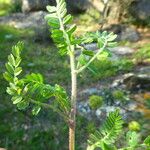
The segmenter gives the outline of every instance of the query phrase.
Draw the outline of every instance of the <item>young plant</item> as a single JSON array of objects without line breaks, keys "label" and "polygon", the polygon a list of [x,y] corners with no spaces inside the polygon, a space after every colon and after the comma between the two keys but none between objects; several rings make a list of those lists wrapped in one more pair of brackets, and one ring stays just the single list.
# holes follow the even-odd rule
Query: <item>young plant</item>
[{"label": "young plant", "polygon": [[[56,0],[56,6],[47,6],[47,9],[50,13],[45,17],[50,27],[51,32],[51,36],[53,40],[57,46],[61,55],[68,55],[70,59],[71,81],[71,96],[68,95],[64,88],[57,84],[56,85],[52,85],[44,83],[44,80],[41,74],[37,74],[33,73],[26,75],[25,77],[19,78],[20,73],[21,75],[22,69],[20,66],[21,60],[21,53],[23,49],[24,44],[22,42],[18,42],[15,46],[12,47],[12,53],[8,57],[8,62],[6,63],[6,67],[7,71],[4,74],[5,79],[9,82],[9,87],[7,87],[7,92],[11,97],[12,102],[21,110],[26,109],[30,104],[30,108],[32,108],[32,114],[37,115],[40,111],[42,107],[46,108],[51,109],[56,112],[62,117],[69,127],[69,150],[75,150],[75,137],[76,119],[77,87],[77,76],[86,69],[90,69],[89,66],[95,59],[99,59],[101,55],[108,53],[108,47],[112,47],[117,43],[112,41],[117,37],[113,33],[101,32],[103,33],[98,32],[95,34],[89,34],[88,36],[84,36],[80,38],[75,38],[74,33],[76,29],[76,25],[70,25],[73,19],[71,15],[67,13],[66,4],[64,0]],[[96,52],[88,50],[84,48],[84,44],[95,41],[98,42],[97,43],[98,49]],[[120,131],[121,125],[122,121],[119,121],[121,117],[117,117],[118,113],[112,118],[118,121],[117,126],[117,131]],[[80,51],[80,55],[76,58],[76,50]],[[55,97],[55,101],[50,101],[51,97]],[[108,136],[104,140],[112,141]]]},{"label": "young plant", "polygon": [[123,129],[123,121],[121,116],[120,115],[118,110],[114,111],[116,112],[111,112],[104,123],[102,127],[93,134],[91,134],[89,140],[88,139],[89,146],[88,144],[87,150],[95,150],[96,148],[100,148],[103,150],[134,150],[138,148],[142,148],[143,149],[148,150],[149,147],[150,149],[150,136],[147,137],[142,144],[139,141],[139,135],[135,132],[128,131],[125,138],[126,138],[126,146],[122,148],[118,148],[115,144],[117,141],[117,140]]}]

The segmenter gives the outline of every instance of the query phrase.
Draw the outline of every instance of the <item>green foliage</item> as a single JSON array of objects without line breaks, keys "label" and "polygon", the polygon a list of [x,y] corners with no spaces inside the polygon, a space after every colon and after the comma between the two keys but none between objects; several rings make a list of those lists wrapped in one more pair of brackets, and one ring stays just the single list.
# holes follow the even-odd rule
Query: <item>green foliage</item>
[{"label": "green foliage", "polygon": [[129,130],[134,131],[139,131],[141,128],[140,124],[136,121],[132,121],[128,123],[130,124],[128,125],[129,129]]},{"label": "green foliage", "polygon": [[51,36],[56,44],[58,48],[61,55],[63,55],[69,53],[69,47],[74,46],[76,43],[73,34],[74,33],[76,29],[76,25],[68,26],[72,21],[72,17],[69,13],[67,16],[67,13],[66,4],[64,0],[57,0],[56,3],[57,3],[56,7],[54,6],[47,6],[47,10],[48,10],[50,14],[46,15],[45,19],[47,20],[49,27],[50,25],[51,31]]},{"label": "green foliage", "polygon": [[[62,115],[67,115],[69,114],[70,106],[69,99],[64,89],[58,85],[53,86],[46,84],[44,84],[44,81],[42,75],[33,73],[28,75],[21,79],[18,78],[18,77],[22,71],[22,68],[20,67],[19,66],[21,62],[21,57],[20,55],[23,48],[23,43],[18,41],[17,45],[13,46],[12,48],[12,52],[13,53],[8,56],[8,63],[6,63],[6,67],[7,71],[4,74],[5,79],[9,82],[9,86],[7,89],[7,93],[12,96],[12,98],[13,104],[17,105],[18,109],[24,110],[28,107],[30,103],[33,103],[32,114],[37,115],[41,109],[42,106],[46,106],[42,103],[44,102],[50,98],[55,96],[56,100],[56,101],[59,105],[59,107],[57,111],[59,112],[59,109],[62,113]],[[54,110],[54,106],[50,105],[45,105],[48,106]]]},{"label": "green foliage", "polygon": [[126,136],[128,144],[128,147],[131,147],[129,148],[134,150],[138,144],[139,140],[138,134],[135,132],[133,132],[129,131]]},{"label": "green foliage", "polygon": [[[77,95],[72,96],[73,100],[73,103],[70,102],[70,99],[63,87],[59,85],[55,84],[55,85],[46,84],[41,74],[35,73],[28,74],[24,77],[20,77],[22,70],[20,66],[21,60],[21,54],[23,47],[23,42],[19,42],[14,46],[12,48],[12,53],[8,57],[8,61],[6,64],[6,72],[4,73],[4,77],[9,84],[7,88],[7,93],[12,97],[11,99],[14,105],[18,106],[18,109],[23,110],[27,108],[27,107],[31,109],[33,115],[37,115],[40,111],[42,107],[51,109],[56,112],[67,122],[69,126],[73,123],[75,124],[75,120],[72,120],[72,115],[74,118],[76,110],[74,110],[76,101],[73,99]],[[90,66],[92,62],[106,59],[110,55],[108,49],[109,47],[113,47],[117,44],[114,41],[117,36],[112,33],[108,33],[105,31],[101,33],[97,31],[95,34],[91,34],[84,36],[80,38],[75,38],[74,35],[76,29],[76,25],[69,25],[72,21],[72,17],[69,13],[67,16],[66,4],[64,0],[56,0],[56,6],[48,6],[47,9],[50,13],[46,17],[52,33],[52,37],[58,48],[61,55],[70,55],[71,64],[71,73],[76,75],[83,71],[83,70],[87,68],[92,71],[93,71]],[[101,129],[94,134],[92,134],[89,141],[90,149],[95,149],[96,147],[100,147],[107,150],[116,149],[115,146],[112,146],[122,129],[122,124],[123,122],[120,115],[118,111],[113,112],[115,113],[110,113],[109,116]],[[88,50],[82,45],[93,41],[97,41],[98,50],[96,53]],[[80,55],[78,59],[75,59],[75,49],[80,49]],[[34,141],[39,141],[36,139],[46,134],[41,132],[41,134],[37,134],[33,140]],[[149,139],[146,138],[145,145],[149,145]],[[98,104],[103,99],[97,99]],[[132,142],[130,142],[129,146],[132,147]],[[51,145],[54,150],[52,145]]]},{"label": "green foliage", "polygon": [[134,150],[137,148],[142,148],[146,150],[148,150],[148,149],[150,145],[150,139],[149,135],[144,141],[145,142],[141,144],[139,141],[139,134],[138,134],[134,131],[128,131],[126,135],[126,146],[123,148],[118,148],[114,145],[119,135],[121,135],[122,129],[123,121],[120,115],[118,110],[114,111],[116,112],[111,112],[104,123],[102,127],[93,134],[91,134],[89,140],[88,139],[89,146],[88,144],[87,150],[95,150],[96,148],[100,148],[103,150]]},{"label": "green foliage", "polygon": [[103,97],[95,95],[93,95],[89,97],[89,105],[92,109],[96,109],[102,106],[103,104]]},{"label": "green foliage", "polygon": [[107,147],[112,147],[111,144],[114,144],[115,141],[118,136],[122,130],[122,126],[123,122],[118,110],[114,111],[116,112],[111,112],[109,115],[109,116],[104,123],[102,127],[102,128],[99,129],[99,131],[97,131],[93,134],[90,137],[88,141],[89,145],[88,150],[93,150],[98,147],[102,149],[102,150],[106,150],[110,148]]},{"label": "green foliage", "polygon": [[137,62],[140,63],[146,60],[147,58],[149,61],[150,57],[150,44],[146,44],[146,45],[138,50],[135,54],[135,56],[134,56]]},{"label": "green foliage", "polygon": [[21,1],[19,0],[16,1],[16,0],[15,1],[15,2],[10,1],[12,0],[0,0],[0,16],[8,15],[9,14],[13,12],[21,12]]},{"label": "green foliage", "polygon": [[125,96],[123,91],[119,90],[114,90],[116,91],[112,91],[114,92],[112,93],[114,98],[119,100],[123,100]]},{"label": "green foliage", "polygon": [[144,140],[144,144],[149,147],[150,147],[150,136],[149,136]]},{"label": "green foliage", "polygon": [[131,60],[127,58],[124,58],[120,59],[118,61],[114,61],[114,64],[117,68],[118,73],[120,71],[131,71],[129,70],[133,69],[134,65],[132,61],[133,60]]},{"label": "green foliage", "polygon": [[[86,76],[88,76],[88,79],[93,80],[93,81],[102,79],[116,75],[117,73],[130,71],[133,67],[134,66],[132,61],[126,58],[117,60],[110,60],[109,57],[107,59],[103,54],[102,52],[101,58],[100,60],[96,60],[91,63],[93,64],[90,64],[88,68],[89,70],[88,72],[84,72],[83,77],[84,78],[86,79]],[[92,72],[92,74],[89,74],[89,72]],[[86,58],[84,57],[85,58],[81,60],[83,60]]]}]

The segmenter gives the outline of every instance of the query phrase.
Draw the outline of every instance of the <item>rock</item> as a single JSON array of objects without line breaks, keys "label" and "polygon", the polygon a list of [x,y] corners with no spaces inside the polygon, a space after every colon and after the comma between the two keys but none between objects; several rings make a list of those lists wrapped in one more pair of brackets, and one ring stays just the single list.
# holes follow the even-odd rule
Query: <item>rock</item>
[{"label": "rock", "polygon": [[134,42],[138,41],[140,38],[139,33],[135,30],[137,29],[126,27],[128,28],[124,28],[124,31],[123,29],[120,36],[120,40]]},{"label": "rock", "polygon": [[[110,48],[109,49],[110,51],[112,55],[111,54],[110,60],[114,61],[120,59],[122,57],[128,56],[133,54],[135,51],[135,50],[129,47],[125,46],[116,46],[118,47]],[[90,43],[92,44],[87,44],[83,46],[88,50],[92,50],[94,51],[98,50],[97,44],[95,43]]]},{"label": "rock", "polygon": [[[25,13],[39,10],[45,10],[47,5],[55,5],[55,0],[22,0],[22,12],[27,12]],[[85,11],[88,7],[88,0],[66,0],[67,4],[67,7],[69,11],[75,13],[79,13]]]},{"label": "rock", "polygon": [[139,72],[142,74],[145,74],[150,75],[150,66],[146,66],[142,67],[138,70],[136,71]]},{"label": "rock", "polygon": [[117,46],[119,47],[111,48],[110,47],[110,51],[115,54],[119,56],[120,55],[121,56],[125,56],[130,55],[134,53],[134,49],[131,48],[126,46]]},{"label": "rock", "polygon": [[131,91],[134,91],[141,90],[139,91],[144,90],[148,90],[149,92],[150,88],[150,75],[148,74],[143,74],[137,73],[139,74],[134,73],[132,74],[131,74],[127,76],[123,79],[123,83],[126,85],[127,89]]},{"label": "rock", "polygon": [[116,111],[114,110],[119,109],[120,111],[120,113],[124,120],[130,120],[132,119],[140,113],[136,112],[135,114],[135,110],[137,106],[138,105],[132,102],[128,102],[127,104],[123,105],[125,107],[120,107],[120,104],[112,106],[109,106],[105,104],[101,107],[95,110],[92,110],[89,106],[88,102],[86,101],[83,102],[81,102],[77,103],[77,109],[80,114],[81,115],[85,117],[87,119],[91,121],[96,120],[100,123],[99,124],[103,123],[103,122],[109,114],[111,112]]},{"label": "rock", "polygon": [[48,29],[47,24],[44,18],[44,17],[47,13],[43,11],[37,11],[39,12],[34,12],[26,14],[20,13],[16,13],[9,16],[1,17],[0,18],[0,24],[6,25],[4,24],[6,24],[14,27],[18,29],[33,29],[35,33],[35,40],[40,40],[40,39],[42,40],[49,39],[50,35]]},{"label": "rock", "polygon": [[99,92],[100,91],[96,88],[91,88],[84,90],[79,93],[82,93],[82,95],[87,95],[90,96],[88,95],[98,94]]},{"label": "rock", "polygon": [[150,22],[150,1],[148,0],[136,0],[132,3],[131,4],[129,8],[129,11],[133,17],[134,19],[135,17],[137,21],[141,21],[142,25],[143,23],[147,23],[146,24]]},{"label": "rock", "polygon": [[53,6],[55,1],[53,0],[22,0],[22,12],[25,13],[35,11],[42,10],[46,10],[46,6],[49,4],[53,4]]}]

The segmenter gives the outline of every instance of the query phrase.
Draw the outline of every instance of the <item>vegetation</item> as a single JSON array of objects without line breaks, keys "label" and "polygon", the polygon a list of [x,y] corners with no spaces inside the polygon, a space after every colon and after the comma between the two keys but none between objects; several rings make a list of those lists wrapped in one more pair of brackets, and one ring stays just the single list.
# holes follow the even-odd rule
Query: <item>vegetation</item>
[{"label": "vegetation", "polygon": [[[94,52],[83,49],[82,44],[85,44],[90,41],[96,41],[99,46],[99,50],[101,50],[105,40],[110,38],[114,34],[109,34],[105,32],[101,33],[97,33],[91,36],[76,38],[73,33],[68,32],[74,30],[75,26],[70,27],[70,23],[63,25],[65,29],[63,32],[60,26],[60,21],[51,18],[59,16],[56,14],[51,15],[52,8],[50,5],[50,14],[45,18],[47,19],[52,31],[52,37],[58,48],[61,56],[56,53],[57,48],[53,45],[49,48],[48,43],[35,43],[32,38],[33,32],[30,30],[20,30],[7,26],[1,26],[0,31],[0,37],[1,43],[0,47],[2,54],[0,57],[1,73],[4,72],[4,61],[9,52],[9,49],[16,41],[21,40],[26,44],[23,51],[23,42],[19,42],[14,46],[12,48],[12,53],[8,58],[6,65],[7,70],[4,75],[6,79],[10,83],[7,92],[11,95],[13,104],[19,108],[17,109],[8,102],[9,97],[5,95],[5,89],[6,83],[0,74],[0,78],[2,81],[0,94],[0,98],[4,100],[0,106],[1,110],[0,115],[2,122],[0,126],[0,145],[9,149],[21,149],[23,150],[27,148],[34,150],[48,149],[50,148],[54,150],[63,149],[68,149],[66,143],[68,127],[72,127],[70,121],[72,121],[70,115],[72,111],[70,102],[71,96],[65,92],[70,88],[69,84],[70,80],[70,66],[68,62],[67,56],[70,56],[70,52],[69,45],[73,46],[73,51],[77,49],[80,51],[78,58],[75,58],[76,64],[75,72],[79,70],[81,77],[78,82],[81,87],[84,79],[85,84],[89,80],[97,82],[100,78],[101,79],[115,75],[123,71],[130,71],[133,67],[133,63],[127,58],[115,61],[111,61],[108,57],[104,58],[105,55],[110,56],[109,52],[104,50],[89,64],[90,60],[99,52]],[[99,148],[106,150],[114,149],[127,150],[137,149],[141,147],[143,149],[149,149],[150,137],[146,138],[142,144],[140,140],[139,133],[135,132],[129,132],[125,135],[123,131],[123,121],[117,109],[115,112],[110,113],[103,126],[103,127],[96,131],[96,123],[89,123],[85,118],[78,115],[76,120],[76,149],[79,150],[85,148],[84,144],[88,138],[88,134],[92,134],[91,135],[88,141],[88,150]],[[110,93],[114,99],[124,99],[124,92],[117,90]],[[96,104],[91,100],[91,102],[95,108],[99,107],[105,97],[94,96],[91,99],[96,99]],[[129,130],[139,131],[139,127],[136,121],[129,122]],[[71,44],[66,43],[64,34],[66,30]],[[40,109],[43,107],[49,108],[61,115],[59,117],[49,109]],[[80,72],[84,67],[88,69],[91,72]],[[124,143],[117,140],[117,138],[123,136]],[[70,22],[72,18],[69,14],[67,17],[61,18],[63,20],[69,18]],[[38,119],[36,115],[32,120],[30,112],[34,115],[39,114]],[[112,41],[108,41],[107,47],[112,46]],[[43,82],[43,76],[37,72],[44,74],[46,78]],[[22,70],[20,62],[25,71],[21,72]],[[67,125],[62,122],[63,117]],[[63,38],[58,37],[59,33]],[[21,59],[26,60],[21,63]],[[55,84],[57,81],[60,85]],[[32,71],[37,73],[29,73]],[[28,110],[24,108],[28,106]],[[62,86],[67,90],[65,91]],[[45,83],[51,83],[50,85]],[[20,111],[19,109],[24,109]],[[109,129],[114,129],[113,131]]]},{"label": "vegetation", "polygon": [[116,149],[123,150],[133,150],[139,147],[145,148],[143,147],[148,147],[149,145],[150,136],[146,138],[143,144],[139,144],[138,141],[138,134],[135,132],[131,132],[129,131],[126,135],[127,146],[126,146],[123,148],[116,148],[116,146],[114,144],[117,138],[121,133],[122,131],[122,127],[123,121],[117,109],[115,112],[110,113],[108,117],[101,128],[93,134],[91,135],[89,141],[88,139],[89,147],[88,146],[87,150],[95,150],[95,148],[101,148],[103,150],[118,150]]},{"label": "vegetation", "polygon": [[93,96],[90,96],[89,101],[89,105],[92,109],[96,109],[102,106],[103,102],[103,97],[95,95],[91,95]]},{"label": "vegetation", "polygon": [[20,12],[21,10],[21,1],[18,0],[13,2],[12,0],[0,0],[0,16],[1,16],[7,15],[13,12]]},{"label": "vegetation", "polygon": [[146,44],[145,46],[141,48],[136,52],[135,57],[137,63],[149,62],[150,60],[149,61],[150,57],[150,44]]}]

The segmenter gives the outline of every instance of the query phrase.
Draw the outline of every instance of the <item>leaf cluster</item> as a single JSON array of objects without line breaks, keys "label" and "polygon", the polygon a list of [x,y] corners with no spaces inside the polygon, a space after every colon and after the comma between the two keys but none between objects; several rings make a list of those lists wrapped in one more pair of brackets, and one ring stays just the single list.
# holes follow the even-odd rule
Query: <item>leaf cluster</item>
[{"label": "leaf cluster", "polygon": [[76,25],[75,24],[71,25],[69,24],[72,22],[73,18],[70,14],[67,14],[66,3],[64,0],[56,0],[57,5],[55,6],[47,6],[47,11],[48,9],[49,14],[45,16],[46,21],[47,20],[49,27],[50,25],[51,35],[52,39],[53,39],[57,46],[61,55],[65,55],[65,54],[69,53],[70,49],[70,46],[72,46],[76,44],[75,39],[73,35],[76,29]]},{"label": "leaf cluster", "polygon": [[[87,150],[95,150],[96,148],[100,148],[103,150],[117,150],[116,146],[113,145],[116,143],[118,137],[121,133],[123,129],[122,130],[123,125],[123,121],[121,115],[119,114],[119,110],[117,110],[115,111],[110,113],[103,125],[102,127],[93,134],[90,135],[88,142],[89,146],[88,145]],[[150,136],[149,136],[145,139],[143,144],[139,143],[139,135],[135,132],[128,131],[126,135],[126,141],[127,143],[125,147],[123,148],[119,148],[119,150],[135,150],[135,149],[140,147],[145,149],[146,148],[150,148]]]},{"label": "leaf cluster", "polygon": [[[26,109],[30,104],[32,107],[32,113],[33,115],[37,115],[41,109],[42,106],[47,106],[60,113],[65,116],[65,115],[69,115],[70,107],[70,101],[65,90],[60,86],[58,85],[53,86],[48,84],[45,84],[42,75],[38,73],[37,74],[33,73],[29,74],[24,77],[20,79],[18,76],[21,74],[22,70],[23,69],[19,66],[21,62],[21,52],[23,49],[23,45],[25,45],[21,42],[19,42],[14,46],[12,48],[12,52],[13,53],[8,56],[8,61],[6,64],[6,72],[4,73],[4,77],[9,83],[9,87],[7,87],[7,93],[12,97],[11,99],[14,105],[15,104],[18,108],[22,110]],[[55,105],[51,103],[52,104],[47,104],[47,103],[51,97],[52,98],[53,96],[55,99],[55,104],[57,103],[59,104],[57,108],[55,108]]]}]

